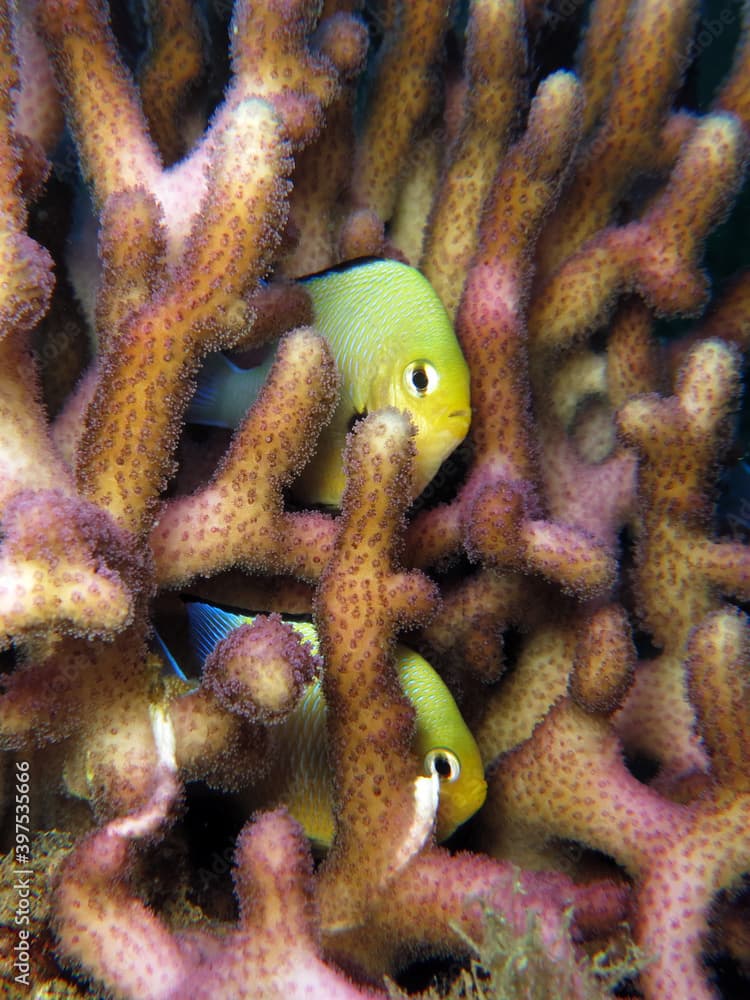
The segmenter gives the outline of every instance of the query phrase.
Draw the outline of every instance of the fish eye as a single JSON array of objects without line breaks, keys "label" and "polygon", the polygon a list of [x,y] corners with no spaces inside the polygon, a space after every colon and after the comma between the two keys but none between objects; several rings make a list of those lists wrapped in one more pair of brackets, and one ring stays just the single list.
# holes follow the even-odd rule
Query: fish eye
[{"label": "fish eye", "polygon": [[460,763],[455,754],[448,750],[443,748],[436,748],[428,752],[425,757],[424,762],[425,771],[430,775],[437,774],[441,781],[446,781],[450,783],[455,782],[458,778],[460,774]]},{"label": "fish eye", "polygon": [[428,362],[423,360],[419,360],[409,364],[404,371],[404,379],[407,390],[412,396],[423,397],[434,390],[437,386],[438,380],[438,374],[434,367]]}]

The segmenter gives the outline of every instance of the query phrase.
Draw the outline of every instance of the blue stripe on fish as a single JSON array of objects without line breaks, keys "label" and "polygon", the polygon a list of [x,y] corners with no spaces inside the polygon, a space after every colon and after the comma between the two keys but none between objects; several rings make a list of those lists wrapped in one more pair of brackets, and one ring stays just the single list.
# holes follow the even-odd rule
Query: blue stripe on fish
[{"label": "blue stripe on fish", "polygon": [[166,660],[168,664],[179,678],[187,682],[188,678],[179,665],[156,628],[153,628],[153,636],[161,654]]}]

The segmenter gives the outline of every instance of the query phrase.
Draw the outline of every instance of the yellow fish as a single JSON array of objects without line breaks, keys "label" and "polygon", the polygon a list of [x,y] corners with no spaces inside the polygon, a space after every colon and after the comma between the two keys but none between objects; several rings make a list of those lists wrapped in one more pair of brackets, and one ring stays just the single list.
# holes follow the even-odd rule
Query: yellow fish
[{"label": "yellow fish", "polygon": [[[294,489],[301,501],[339,507],[344,485],[342,457],[346,435],[355,419],[389,405],[408,412],[417,429],[416,495],[420,494],[446,458],[466,436],[471,417],[468,369],[444,306],[425,277],[417,269],[395,261],[368,259],[302,279],[312,301],[315,326],[329,342],[341,379],[340,400],[331,421],[322,432],[315,452]],[[242,370],[219,353],[207,359],[199,379],[199,387],[187,414],[190,422],[235,428],[255,399],[273,361],[273,355],[256,368]]]},{"label": "yellow fish", "polygon": [[[413,747],[426,777],[435,773],[441,778],[436,833],[439,840],[445,839],[480,808],[486,797],[486,784],[479,750],[449,690],[435,671],[419,654],[399,644],[396,650],[396,664],[403,691],[414,707],[416,719]],[[334,829],[326,735],[326,706],[320,682],[315,680],[308,686],[294,711],[274,730],[278,735],[275,757],[270,774],[263,780],[260,791],[265,802],[285,805],[317,847],[327,848],[333,839]],[[187,606],[192,646],[202,664],[218,643],[237,627],[254,620],[252,616],[231,613],[201,602],[189,602]],[[317,632],[311,622],[289,622],[317,656],[319,649]],[[174,668],[184,677],[170,654],[161,642],[163,650]]]}]

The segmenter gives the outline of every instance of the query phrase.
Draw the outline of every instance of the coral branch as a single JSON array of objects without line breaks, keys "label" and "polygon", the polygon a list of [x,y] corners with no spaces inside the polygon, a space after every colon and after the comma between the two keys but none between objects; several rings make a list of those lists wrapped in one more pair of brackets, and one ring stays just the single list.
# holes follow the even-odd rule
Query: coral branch
[{"label": "coral branch", "polygon": [[0,631],[18,637],[33,630],[51,626],[89,635],[112,634],[129,624],[133,615],[132,600],[123,580],[91,551],[95,544],[105,551],[125,541],[96,507],[65,497],[54,491],[37,491],[33,493],[19,493],[5,509],[3,519],[4,537],[0,553]]},{"label": "coral branch", "polygon": [[18,80],[7,7],[4,3],[0,13],[0,176],[3,188],[3,196],[0,205],[0,267],[3,277],[0,293],[0,337],[6,337],[11,330],[20,332],[30,329],[46,311],[52,290],[51,259],[48,253],[25,233],[26,207],[21,196],[20,185],[20,160],[13,128],[13,109],[12,95]]},{"label": "coral branch", "polygon": [[[685,55],[697,6],[692,0],[636,0],[623,19],[623,4],[596,4],[592,27],[595,45],[606,18],[606,32],[618,33],[618,20],[623,20],[620,31],[625,33],[617,47],[617,61],[604,119],[590,142],[565,201],[547,227],[541,247],[542,271],[547,273],[572,254],[592,235],[611,221],[614,208],[635,174],[649,158],[660,137],[660,129],[686,64]],[[596,72],[587,49],[584,55],[584,81]],[[589,114],[594,116],[597,106],[596,97]],[[601,56],[608,52],[605,44]]]},{"label": "coral branch", "polygon": [[[342,522],[332,556],[318,588],[316,611],[322,651],[326,663],[323,684],[327,705],[329,742],[334,756],[336,837],[321,883],[321,905],[325,927],[341,929],[361,923],[374,890],[382,891],[426,841],[433,828],[438,799],[430,778],[422,777],[409,748],[414,714],[398,685],[392,663],[394,630],[424,620],[436,597],[432,585],[420,574],[397,571],[395,561],[405,501],[412,493],[413,452],[407,416],[388,410],[364,420],[354,433],[345,458],[348,480],[342,503]],[[367,563],[360,553],[368,552]]]},{"label": "coral branch", "polygon": [[474,496],[483,486],[500,478],[528,483],[532,478],[532,450],[529,438],[529,388],[527,382],[523,312],[530,276],[528,257],[544,217],[558,193],[562,176],[577,138],[576,118],[580,113],[579,94],[573,78],[560,73],[544,83],[533,104],[526,135],[502,163],[489,194],[479,238],[480,248],[468,278],[456,323],[472,374],[471,394],[474,417],[470,440],[476,451],[471,476],[458,502],[461,512],[448,514],[441,510],[426,515],[413,526],[410,543],[424,566],[448,554],[459,543],[458,530],[464,526]]},{"label": "coral branch", "polygon": [[744,168],[744,146],[742,133],[735,119],[725,116],[707,116],[685,145],[666,189],[640,220],[624,227],[604,229],[565,262],[540,292],[529,314],[529,333],[536,347],[551,351],[567,347],[606,322],[616,295],[637,290],[659,314],[693,313],[704,304],[707,290],[704,277],[695,266],[706,232],[716,224],[740,182]]},{"label": "coral branch", "polygon": [[448,10],[439,0],[427,0],[419,4],[395,3],[392,29],[380,54],[376,78],[373,85],[372,109],[359,146],[353,180],[353,201],[359,207],[368,207],[381,221],[390,218],[395,203],[398,182],[406,155],[415,130],[430,110],[432,102],[432,71],[440,51]]},{"label": "coral branch", "polygon": [[[273,112],[258,100],[241,104],[217,143],[214,159],[214,180],[188,243],[185,262],[169,287],[160,290],[135,317],[125,336],[105,355],[99,385],[92,404],[79,452],[78,479],[87,496],[106,507],[119,521],[137,532],[149,529],[155,500],[172,466],[172,455],[179,418],[189,396],[187,381],[208,349],[233,343],[248,318],[243,298],[264,268],[284,212],[284,177],[289,166]],[[122,442],[113,453],[111,441]]]},{"label": "coral branch", "polygon": [[262,97],[271,103],[285,124],[289,138],[298,146],[304,145],[321,125],[321,111],[332,101],[338,90],[338,75],[350,76],[360,68],[366,45],[362,26],[355,18],[342,15],[321,26],[318,52],[306,50],[305,39],[315,26],[314,7],[299,0],[289,3],[282,0],[271,0],[260,13],[245,2],[237,5],[231,27],[232,55],[239,95]]},{"label": "coral branch", "polygon": [[[461,125],[453,140],[441,184],[434,201],[434,211],[429,221],[422,262],[423,269],[451,314],[455,312],[461,296],[464,275],[475,251],[477,234],[474,221],[478,216],[490,186],[498,161],[505,151],[520,98],[520,77],[524,69],[525,55],[521,31],[521,12],[518,4],[503,4],[486,0],[472,5],[467,37],[467,62],[469,67]],[[466,184],[466,177],[471,177],[471,185]]]},{"label": "coral branch", "polygon": [[305,652],[298,635],[288,623],[283,623],[279,616],[259,617],[250,625],[245,625],[235,630],[214,650],[205,665],[204,682],[223,706],[246,717],[251,721],[275,722],[285,717],[298,701],[304,687],[312,680],[315,670],[311,655]]},{"label": "coral branch", "polygon": [[212,573],[239,563],[268,572],[290,572],[314,580],[320,575],[331,547],[334,527],[324,515],[283,513],[282,492],[310,455],[313,431],[332,411],[336,397],[335,367],[326,344],[310,330],[300,330],[283,341],[269,380],[255,406],[246,417],[212,483],[192,496],[171,501],[151,534],[159,582],[163,585],[184,586],[197,572]]},{"label": "coral branch", "polygon": [[698,628],[694,630],[689,641],[687,666],[690,697],[696,711],[702,735],[710,756],[713,773],[722,786],[747,794],[750,790],[748,766],[750,759],[750,687],[748,683],[748,624],[744,617],[729,611],[717,611],[706,617]]},{"label": "coral branch", "polygon": [[237,846],[235,882],[241,905],[238,927],[225,936],[194,932],[173,936],[160,919],[131,894],[123,878],[129,869],[129,840],[151,836],[164,819],[173,791],[171,776],[165,775],[147,808],[129,821],[116,820],[83,841],[61,868],[56,897],[61,952],[123,996],[154,1000],[176,1000],[188,988],[197,999],[221,998],[238,1000],[284,996],[303,998],[312,992],[341,1000],[365,1000],[376,995],[356,987],[322,961],[315,935],[309,852],[302,841],[299,829],[284,813],[264,815],[243,833]]},{"label": "coral branch", "polygon": [[30,359],[25,336],[12,332],[0,340],[0,461],[4,474],[0,484],[0,503],[3,507],[19,492],[25,489],[55,489],[66,495],[73,492],[72,477],[62,464],[49,436],[41,403],[37,371]]},{"label": "coral branch", "polygon": [[[155,189],[160,168],[158,153],[149,137],[134,85],[119,59],[104,10],[95,0],[39,0],[39,16],[54,58],[56,70],[63,83],[68,99],[69,120],[76,138],[82,167],[100,205],[104,205],[111,195],[128,188]],[[96,87],[89,85],[90,74],[95,75]]]},{"label": "coral branch", "polygon": [[202,68],[203,56],[199,29],[191,6],[187,0],[151,0],[151,42],[149,52],[140,72],[140,93],[149,130],[159,146],[159,151],[168,163],[178,159],[183,152],[185,143],[180,131],[180,117],[186,91],[195,81]]}]

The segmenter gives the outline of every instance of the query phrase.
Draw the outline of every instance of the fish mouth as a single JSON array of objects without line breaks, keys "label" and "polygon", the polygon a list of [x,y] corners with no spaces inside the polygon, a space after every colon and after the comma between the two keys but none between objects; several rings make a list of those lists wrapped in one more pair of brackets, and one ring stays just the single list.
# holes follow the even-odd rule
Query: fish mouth
[{"label": "fish mouth", "polygon": [[471,781],[466,788],[462,789],[459,801],[450,800],[442,795],[439,801],[436,828],[437,839],[441,841],[448,838],[460,826],[469,820],[485,803],[487,791],[487,784],[483,777]]},{"label": "fish mouth", "polygon": [[416,495],[420,494],[434,477],[444,461],[461,444],[469,430],[471,412],[469,408],[449,412],[447,419],[444,416],[439,430],[431,429],[426,433],[420,433],[418,438],[416,468]]},{"label": "fish mouth", "polygon": [[447,418],[449,433],[454,434],[457,440],[457,444],[465,438],[470,428],[472,412],[470,408],[461,408],[449,412]]}]

